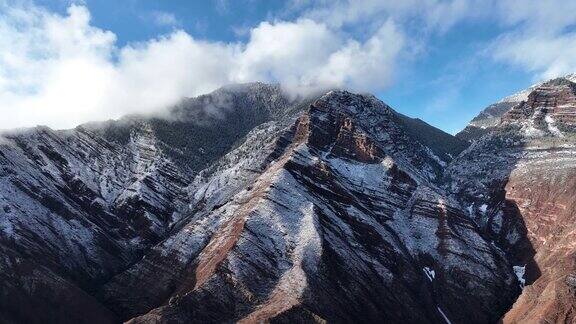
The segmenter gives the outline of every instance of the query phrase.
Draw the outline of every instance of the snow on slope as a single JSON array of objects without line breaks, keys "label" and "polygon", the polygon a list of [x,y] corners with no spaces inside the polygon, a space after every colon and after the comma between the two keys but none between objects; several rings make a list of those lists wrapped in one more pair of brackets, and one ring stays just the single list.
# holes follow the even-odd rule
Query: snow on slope
[{"label": "snow on slope", "polygon": [[[492,128],[496,126],[500,123],[501,117],[513,107],[519,103],[527,100],[530,93],[538,87],[550,80],[535,84],[528,88],[506,97],[482,110],[476,117],[472,119],[465,129],[464,129],[456,135],[459,138],[470,141],[476,139],[484,134]],[[572,74],[562,77],[573,82],[576,82],[576,74]]]},{"label": "snow on slope", "polygon": [[[514,295],[514,291],[504,287],[514,285],[512,267],[500,258],[499,253],[476,232],[473,223],[460,211],[456,201],[444,196],[435,175],[442,165],[429,153],[431,149],[421,144],[406,131],[393,111],[373,97],[334,91],[319,99],[290,127],[279,136],[271,156],[257,161],[267,161],[252,184],[239,191],[226,201],[208,209],[159,246],[140,263],[118,277],[104,288],[108,299],[129,314],[148,313],[136,319],[141,322],[154,318],[179,321],[260,321],[278,318],[314,318],[332,321],[360,320],[375,321],[439,322],[446,316],[456,319],[468,318],[471,312],[480,321],[497,318]],[[211,175],[224,188],[229,180],[234,187],[234,177],[220,177],[236,169],[236,164],[225,164]],[[417,294],[411,292],[429,281],[422,267],[433,267],[437,279]],[[479,290],[484,297],[481,301],[469,292]],[[161,300],[171,300],[168,304],[149,307]],[[121,285],[126,282],[135,284],[125,291]],[[249,150],[241,155],[252,156]],[[159,286],[173,289],[157,290]],[[436,308],[440,303],[443,313]]]}]

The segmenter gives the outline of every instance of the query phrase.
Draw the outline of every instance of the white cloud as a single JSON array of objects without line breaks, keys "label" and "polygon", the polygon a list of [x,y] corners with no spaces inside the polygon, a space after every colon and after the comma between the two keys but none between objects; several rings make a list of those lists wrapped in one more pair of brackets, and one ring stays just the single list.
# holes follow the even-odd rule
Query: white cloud
[{"label": "white cloud", "polygon": [[386,22],[377,32],[364,43],[347,38],[323,24],[307,19],[301,19],[295,22],[263,23],[251,31],[250,41],[241,55],[239,68],[234,76],[234,80],[243,81],[255,79],[269,81],[280,80],[284,86],[299,91],[312,91],[328,87],[348,87],[354,90],[369,91],[382,89],[389,83],[394,62],[404,43],[404,38],[391,21]]},{"label": "white cloud", "polygon": [[396,58],[402,49],[404,44],[404,38],[399,32],[393,22],[389,20],[379,28],[377,32],[368,39],[364,44],[354,40],[350,40],[346,45],[330,55],[327,65],[323,66],[319,73],[319,79],[318,83],[323,84],[331,81],[338,85],[347,85],[355,90],[374,91],[384,88],[389,84],[391,76],[391,66],[394,66]]},{"label": "white cloud", "polygon": [[347,38],[323,24],[307,19],[302,19],[295,22],[263,23],[251,31],[250,40],[239,57],[239,65],[232,78],[237,81],[260,80],[269,81],[280,80],[284,86],[301,91],[314,91],[322,87],[347,87],[357,90],[369,91],[382,89],[388,85],[395,60],[403,44],[403,37],[396,29],[391,21],[387,22],[370,38],[364,43]]},{"label": "white cloud", "polygon": [[180,25],[180,22],[173,13],[166,12],[162,11],[152,11],[151,13],[151,17],[154,23],[159,26],[166,26],[171,27]]},{"label": "white cloud", "polygon": [[[202,94],[229,83],[257,81],[279,82],[288,89],[298,93],[332,87],[345,87],[360,91],[379,91],[389,85],[399,58],[408,55],[421,36],[424,44],[430,34],[440,35],[465,19],[483,19],[484,23],[496,23],[503,32],[487,49],[494,59],[519,66],[544,79],[576,71],[576,15],[576,2],[519,0],[501,1],[457,0],[356,1],[294,0],[292,4],[301,18],[289,21],[280,20],[266,21],[246,30],[247,41],[228,43],[198,40],[180,29],[144,42],[118,47],[115,33],[91,26],[89,10],[83,5],[71,5],[66,15],[59,15],[28,3],[0,0],[0,129],[45,124],[57,128],[68,128],[87,121],[114,118],[131,113],[153,113],[177,102],[183,97]],[[156,23],[174,26],[179,21],[172,15],[156,11]],[[419,36],[409,32],[419,28],[424,30]]]},{"label": "white cloud", "polygon": [[0,121],[0,128],[16,127],[42,122],[57,125],[63,120],[79,120],[90,115],[90,108],[106,88],[110,80],[110,73],[113,68],[110,63],[115,38],[114,34],[94,28],[89,25],[89,14],[84,7],[74,6],[69,7],[67,18],[46,12],[35,7],[17,8],[10,8],[0,4],[2,14],[0,18],[0,109],[3,117]]},{"label": "white cloud", "polygon": [[108,92],[102,95],[104,100],[101,108],[114,107],[124,112],[152,112],[175,103],[183,97],[202,94],[213,90],[220,86],[231,82],[230,69],[234,64],[234,59],[239,50],[239,46],[235,44],[212,43],[196,40],[183,31],[176,31],[168,36],[152,40],[145,43],[128,46],[120,50],[118,63],[115,67],[112,85]]},{"label": "white cloud", "polygon": [[564,34],[566,35],[517,34],[512,34],[504,36],[495,43],[494,52],[494,57],[499,60],[511,63],[532,72],[536,73],[536,79],[543,80],[566,75],[576,72],[576,38],[576,33]]},{"label": "white cloud", "polygon": [[502,22],[511,27],[511,30],[503,34],[495,41],[489,49],[490,53],[495,59],[515,65],[536,74],[536,79],[548,79],[576,72],[576,19],[576,1],[560,1],[556,0],[544,1],[524,0],[526,1],[513,0],[500,3],[497,11]]},{"label": "white cloud", "polygon": [[173,104],[185,96],[193,96],[208,92],[228,83],[256,81],[280,82],[288,88],[297,91],[338,86],[364,90],[379,90],[389,82],[394,62],[404,43],[404,38],[392,21],[386,21],[365,42],[357,40],[326,24],[308,19],[301,19],[291,22],[282,21],[264,22],[252,29],[247,43],[228,43],[201,41],[182,31],[175,31],[168,35],[119,48],[114,33],[90,26],[90,14],[84,6],[72,5],[64,17],[31,5],[17,7],[4,5],[0,3],[0,97],[1,129],[45,124],[57,128],[68,128],[87,121],[114,118],[131,113],[151,113]]},{"label": "white cloud", "polygon": [[539,0],[409,0],[397,1],[363,0],[291,0],[291,8],[311,19],[324,22],[328,25],[337,28],[344,26],[363,26],[392,17],[403,29],[404,33],[412,36],[409,40],[427,44],[430,34],[442,34],[463,21],[476,20],[486,25],[490,24],[501,30],[499,36],[488,42],[487,54],[496,60],[517,66],[535,74],[535,79],[545,79],[576,72],[576,11],[576,1],[554,0],[543,1]]},{"label": "white cloud", "polygon": [[406,0],[398,1],[362,0],[291,0],[291,9],[303,10],[305,16],[318,21],[323,21],[332,26],[339,27],[352,24],[378,22],[392,18],[397,21],[408,22],[412,20],[417,20],[417,28],[427,32],[437,31],[444,32],[457,22],[465,18],[475,17],[486,12],[485,8],[491,2],[487,0]]}]

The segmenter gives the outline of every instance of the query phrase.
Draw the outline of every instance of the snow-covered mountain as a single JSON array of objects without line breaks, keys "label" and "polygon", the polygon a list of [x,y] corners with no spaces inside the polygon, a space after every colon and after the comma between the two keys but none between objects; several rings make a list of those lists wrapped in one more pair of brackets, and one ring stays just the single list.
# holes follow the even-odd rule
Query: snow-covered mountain
[{"label": "snow-covered mountain", "polygon": [[[471,144],[397,112],[374,97],[336,90],[314,97],[292,99],[277,86],[258,83],[226,87],[208,95],[185,100],[162,117],[129,116],[119,121],[87,124],[66,132],[40,128],[2,134],[0,148],[0,322],[186,323],[191,322],[332,322],[475,323],[520,322],[532,315],[555,321],[572,320],[569,306],[574,306],[571,259],[575,189],[573,115],[576,110],[574,84],[563,78],[535,87],[527,97],[499,116],[499,121]],[[548,304],[561,311],[550,313]]]},{"label": "snow-covered mountain", "polygon": [[576,305],[575,290],[576,267],[574,263],[575,243],[576,191],[576,85],[566,77],[545,82],[532,90],[527,97],[502,115],[501,121],[486,134],[473,141],[472,145],[450,164],[445,173],[454,196],[459,198],[463,205],[468,205],[470,214],[488,238],[506,252],[507,258],[514,266],[524,288],[521,296],[504,318],[505,323],[543,322],[560,323],[571,323],[576,321],[573,309]]},{"label": "snow-covered mountain", "polygon": [[[426,323],[443,322],[446,315],[457,322],[473,314],[479,322],[497,320],[519,291],[512,269],[497,249],[483,239],[471,221],[459,208],[457,201],[447,198],[440,186],[442,168],[459,149],[447,152],[438,147],[424,145],[407,130],[406,117],[399,115],[374,97],[335,91],[323,96],[304,111],[288,128],[280,129],[272,146],[265,148],[267,154],[259,154],[262,146],[251,141],[229,154],[232,163],[225,162],[201,184],[196,197],[195,215],[169,238],[154,248],[144,259],[103,286],[104,301],[118,313],[134,316],[144,314],[133,321],[220,322],[235,321],[258,322],[266,320],[289,321],[325,320],[331,322],[358,321],[377,321]],[[238,170],[237,155],[250,156],[251,169]],[[235,190],[215,191],[203,187],[227,187],[230,182]],[[249,179],[244,186],[237,186],[238,179]]]},{"label": "snow-covered mountain", "polygon": [[[106,322],[118,317],[94,300],[94,292],[103,284],[141,258],[155,245],[167,238],[172,230],[192,212],[189,205],[194,193],[194,180],[199,172],[217,161],[258,125],[289,115],[298,104],[284,96],[278,86],[257,83],[223,88],[209,95],[183,101],[163,118],[132,116],[116,121],[83,125],[73,130],[56,131],[43,127],[4,133],[0,139],[0,227],[1,271],[0,319],[21,322],[71,321],[82,322],[87,310],[95,314],[94,322]],[[70,307],[70,312],[51,308],[54,304]],[[31,313],[23,304],[39,311]]]},{"label": "snow-covered mountain", "polygon": [[[529,94],[545,82],[541,82],[502,99],[496,103],[490,105],[483,110],[474,118],[470,122],[465,129],[464,129],[456,135],[459,138],[469,141],[473,140],[489,132],[491,129],[499,124],[502,116],[513,107],[519,103],[527,100]],[[576,74],[571,74],[563,78],[576,83]]]}]

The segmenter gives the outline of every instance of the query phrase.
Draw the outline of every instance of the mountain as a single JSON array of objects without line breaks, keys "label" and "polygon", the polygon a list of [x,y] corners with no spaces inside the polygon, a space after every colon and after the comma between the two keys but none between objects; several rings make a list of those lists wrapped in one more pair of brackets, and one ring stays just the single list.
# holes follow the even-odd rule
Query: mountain
[{"label": "mountain", "polygon": [[[190,184],[197,173],[229,151],[256,126],[290,113],[290,105],[296,104],[281,93],[279,86],[259,84],[248,84],[223,88],[209,95],[185,100],[170,111],[169,118],[128,117],[121,120],[83,125],[72,130],[56,131],[44,127],[4,133],[0,139],[0,228],[1,270],[0,319],[18,322],[83,321],[87,314],[94,314],[94,322],[110,322],[117,317],[94,299],[94,292],[112,277],[143,257],[150,248],[165,239],[173,227],[190,212]],[[71,310],[55,309],[50,305],[60,305]]]},{"label": "mountain", "polygon": [[470,141],[447,134],[419,120],[404,116],[371,95],[337,90],[304,98],[291,98],[278,86],[259,83],[229,86],[202,97],[187,99],[160,117],[128,116],[120,120],[86,124],[72,130],[56,131],[44,127],[4,133],[0,141],[0,323],[86,322],[92,323],[297,322],[480,323],[542,321],[573,321],[575,275],[573,259],[575,165],[574,114],[576,106],[575,84],[564,78],[541,84],[497,117],[498,121]]},{"label": "mountain", "polygon": [[[505,98],[487,107],[483,110],[461,131],[455,136],[459,138],[468,141],[476,139],[489,132],[489,131],[500,123],[501,117],[513,107],[523,101],[527,100],[530,93],[545,82],[541,82],[519,92]],[[563,78],[576,83],[576,74],[571,74]]]},{"label": "mountain", "polygon": [[217,196],[216,204],[211,190],[199,189],[195,216],[168,240],[157,246],[141,261],[103,287],[106,302],[128,318],[143,313],[134,323],[154,321],[168,322],[287,321],[377,321],[425,323],[443,322],[445,315],[460,321],[474,313],[478,322],[496,321],[519,291],[512,269],[499,252],[481,237],[473,224],[459,209],[456,202],[446,198],[439,184],[442,167],[450,161],[440,148],[424,146],[406,128],[406,119],[373,97],[335,91],[323,96],[306,109],[292,125],[281,131],[269,153],[258,156],[254,152],[262,149],[248,141],[240,147],[241,153],[231,152],[233,163],[223,165],[204,182],[210,187],[216,182],[225,187],[230,173],[238,174],[237,156],[256,156],[249,164],[259,166],[246,187]]},{"label": "mountain", "polygon": [[527,97],[502,115],[500,122],[485,135],[477,139],[446,169],[445,176],[450,181],[453,195],[459,197],[463,205],[468,205],[471,218],[475,219],[486,236],[505,251],[508,259],[514,266],[525,287],[520,297],[503,319],[507,323],[542,322],[565,323],[576,321],[573,309],[576,304],[574,279],[576,272],[574,261],[574,249],[576,185],[576,84],[566,77],[545,82],[533,89]]}]

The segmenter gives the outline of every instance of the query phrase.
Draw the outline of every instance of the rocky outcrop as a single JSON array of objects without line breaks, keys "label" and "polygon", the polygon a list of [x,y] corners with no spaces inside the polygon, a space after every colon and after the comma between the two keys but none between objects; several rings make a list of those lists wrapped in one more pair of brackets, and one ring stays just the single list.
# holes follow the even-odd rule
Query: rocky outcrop
[{"label": "rocky outcrop", "polygon": [[[503,115],[503,121],[522,121],[529,120],[536,124],[546,123],[551,124],[555,120],[561,123],[569,125],[576,124],[576,91],[576,84],[564,78],[559,78],[545,83],[532,91],[526,100],[515,106]],[[552,129],[555,125],[549,125],[550,131],[556,131]],[[555,135],[559,134],[557,131]]]},{"label": "rocky outcrop", "polygon": [[[536,89],[547,82],[542,82],[532,86],[529,88],[502,99],[502,100],[487,107],[483,110],[461,131],[455,136],[461,139],[468,141],[473,141],[488,133],[499,125],[503,115],[505,114],[520,103],[528,100],[528,96]],[[573,82],[576,82],[576,74],[572,74],[564,77],[562,79]]]},{"label": "rocky outcrop", "polygon": [[504,250],[521,282],[523,292],[510,311],[503,318],[504,323],[538,323],[543,322],[560,323],[575,322],[574,311],[576,300],[571,282],[574,271],[574,219],[576,148],[574,133],[576,106],[575,98],[576,92],[575,84],[566,79],[556,79],[534,88],[525,101],[520,102],[503,115],[502,121],[488,134],[478,139],[450,165],[447,172],[453,193],[467,206],[472,217],[488,237]]},{"label": "rocky outcrop", "polygon": [[[485,241],[454,200],[447,197],[439,186],[438,172],[446,162],[437,157],[441,152],[424,146],[404,128],[399,115],[375,98],[338,91],[329,93],[314,103],[286,130],[281,132],[269,156],[259,158],[265,162],[252,184],[236,193],[226,202],[198,218],[194,218],[150,255],[155,260],[137,264],[104,289],[110,304],[117,303],[128,314],[147,312],[130,322],[215,322],[230,321],[249,322],[294,320],[339,322],[352,321],[378,321],[419,323],[460,322],[472,318],[478,323],[496,321],[514,299],[519,289],[511,267],[497,248]],[[150,277],[159,277],[172,288],[159,297],[150,292],[121,290],[121,282],[147,283]],[[154,300],[160,306],[146,311],[139,302],[144,293],[146,300]],[[154,271],[155,264],[164,264],[179,270],[167,275],[168,267]]]},{"label": "rocky outcrop", "polygon": [[401,115],[374,97],[335,90],[316,98],[289,100],[276,85],[252,84],[228,87],[206,96],[185,100],[163,118],[132,116],[116,122],[88,124],[74,130],[58,131],[42,128],[4,134],[0,142],[0,322],[188,323],[193,322],[362,322],[419,323],[574,322],[575,275],[573,250],[576,150],[574,139],[575,86],[564,78],[539,85],[509,107],[492,110],[496,119],[469,143],[442,132],[421,121]]}]

